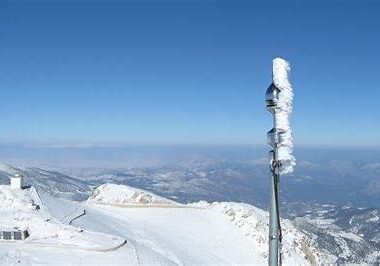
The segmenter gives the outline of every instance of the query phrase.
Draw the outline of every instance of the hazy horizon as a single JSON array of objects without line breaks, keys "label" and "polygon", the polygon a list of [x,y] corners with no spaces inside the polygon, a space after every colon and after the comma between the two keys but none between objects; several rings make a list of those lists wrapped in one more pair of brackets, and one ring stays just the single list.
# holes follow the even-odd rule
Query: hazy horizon
[{"label": "hazy horizon", "polygon": [[[267,158],[270,147],[266,145],[253,146],[193,146],[189,145],[183,146],[151,146],[147,145],[143,146],[135,145],[112,146],[33,146],[0,145],[0,163],[20,164],[27,166],[50,166],[55,168],[76,167],[95,168],[99,167],[112,168],[126,168],[167,164],[199,158],[203,158],[206,160],[227,160],[239,162],[248,162]],[[380,161],[380,149],[346,148],[328,148],[302,147],[295,148],[295,156],[299,162],[309,161],[319,163],[325,163],[331,161],[345,161],[357,164],[366,164]]]}]

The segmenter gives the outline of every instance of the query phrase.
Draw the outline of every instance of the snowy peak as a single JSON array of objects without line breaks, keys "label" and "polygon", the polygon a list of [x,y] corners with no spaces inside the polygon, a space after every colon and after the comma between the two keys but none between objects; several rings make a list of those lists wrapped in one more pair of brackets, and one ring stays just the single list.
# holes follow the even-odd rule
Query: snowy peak
[{"label": "snowy peak", "polygon": [[131,187],[124,185],[120,185],[108,183],[100,186],[96,188],[90,196],[87,202],[94,203],[110,205],[140,205],[144,206],[149,205],[173,205],[177,203],[168,199],[164,198],[147,191]]}]

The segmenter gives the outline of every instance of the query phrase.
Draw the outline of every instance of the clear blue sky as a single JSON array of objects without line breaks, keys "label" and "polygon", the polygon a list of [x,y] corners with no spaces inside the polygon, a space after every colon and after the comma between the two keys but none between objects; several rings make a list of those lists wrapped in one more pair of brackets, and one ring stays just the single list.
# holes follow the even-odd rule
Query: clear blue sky
[{"label": "clear blue sky", "polygon": [[8,1],[0,3],[0,143],[57,144],[224,144],[228,145],[265,144],[265,134],[271,128],[272,116],[265,110],[264,93],[271,80],[271,60],[278,55],[290,60],[292,67],[292,80],[295,91],[295,104],[292,122],[296,144],[319,146],[380,146],[380,4],[373,1],[326,1],[303,4],[299,1],[252,1],[253,3],[232,1],[199,3],[182,1],[176,3],[154,1],[114,3],[98,2],[97,4],[60,2],[54,4],[22,2],[15,4]]}]

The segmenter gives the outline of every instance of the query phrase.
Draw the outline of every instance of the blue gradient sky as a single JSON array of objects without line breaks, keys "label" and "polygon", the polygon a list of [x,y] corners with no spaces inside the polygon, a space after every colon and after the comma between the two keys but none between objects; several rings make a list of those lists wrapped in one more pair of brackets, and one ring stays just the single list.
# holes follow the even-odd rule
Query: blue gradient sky
[{"label": "blue gradient sky", "polygon": [[172,2],[112,3],[99,2],[95,4],[66,2],[30,4],[26,2],[17,4],[0,2],[0,143],[46,144],[220,144],[231,145],[264,144],[272,121],[269,113],[265,110],[264,93],[271,80],[271,59],[279,55],[289,60],[292,66],[292,80],[295,90],[295,105],[292,120],[296,145],[366,147],[374,144],[379,148],[380,116],[380,4],[368,1],[331,1],[303,4],[299,1],[279,3],[265,1],[252,3],[235,1],[219,3]]}]

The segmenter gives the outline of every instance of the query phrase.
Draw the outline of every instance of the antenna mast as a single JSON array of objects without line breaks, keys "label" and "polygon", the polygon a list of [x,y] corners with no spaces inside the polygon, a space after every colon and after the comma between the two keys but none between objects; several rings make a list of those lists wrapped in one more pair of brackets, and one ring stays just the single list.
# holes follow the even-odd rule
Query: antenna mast
[{"label": "antenna mast", "polygon": [[289,125],[289,116],[292,110],[292,105],[293,95],[292,88],[288,79],[289,70],[290,70],[288,62],[280,58],[273,59],[273,69],[272,82],[266,92],[266,108],[273,116],[274,127],[267,133],[268,143],[272,148],[270,152],[270,164],[271,180],[270,197],[269,220],[269,251],[268,264],[271,266],[281,265],[281,244],[282,238],[279,211],[279,194],[280,174],[284,174],[291,173],[295,164],[295,159],[292,154],[293,146],[290,126]]}]

